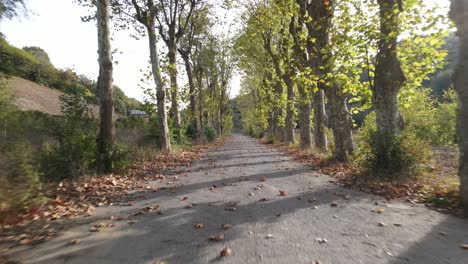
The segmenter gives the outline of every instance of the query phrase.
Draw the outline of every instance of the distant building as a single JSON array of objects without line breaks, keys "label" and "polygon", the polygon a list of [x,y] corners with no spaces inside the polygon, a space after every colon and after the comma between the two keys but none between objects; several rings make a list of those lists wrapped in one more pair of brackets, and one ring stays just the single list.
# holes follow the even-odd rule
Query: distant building
[{"label": "distant building", "polygon": [[131,110],[129,110],[129,115],[136,116],[145,116],[147,115],[145,111],[133,109]]}]

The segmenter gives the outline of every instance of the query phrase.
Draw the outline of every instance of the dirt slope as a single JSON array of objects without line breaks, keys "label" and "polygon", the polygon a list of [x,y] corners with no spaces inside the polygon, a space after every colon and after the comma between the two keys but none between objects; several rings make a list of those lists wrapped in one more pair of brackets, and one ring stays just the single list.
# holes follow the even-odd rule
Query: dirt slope
[{"label": "dirt slope", "polygon": [[[61,115],[59,97],[64,93],[58,90],[49,88],[19,77],[14,76],[10,76],[6,81],[8,87],[11,91],[14,97],[15,104],[20,110],[27,111],[38,111],[52,115]],[[92,107],[93,113],[97,116],[99,107],[94,105]]]}]

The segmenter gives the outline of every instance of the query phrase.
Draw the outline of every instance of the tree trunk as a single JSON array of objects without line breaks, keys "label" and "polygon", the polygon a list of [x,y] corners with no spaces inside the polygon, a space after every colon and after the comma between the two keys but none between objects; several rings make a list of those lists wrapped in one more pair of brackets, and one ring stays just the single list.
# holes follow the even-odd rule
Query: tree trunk
[{"label": "tree trunk", "polygon": [[189,104],[190,114],[190,122],[192,123],[194,130],[195,128],[196,137],[200,136],[199,135],[199,132],[197,118],[196,119],[197,114],[196,109],[196,103],[195,86],[193,78],[192,69],[189,58],[189,57],[188,53],[187,55],[182,55],[184,62],[188,80],[189,88],[189,98],[190,106]]},{"label": "tree trunk", "polygon": [[294,103],[295,99],[294,88],[294,83],[289,72],[284,78],[287,88],[287,109],[285,123],[285,141],[289,144],[294,144],[295,140],[294,133]]},{"label": "tree trunk", "polygon": [[468,18],[468,0],[451,0],[451,7],[450,16],[455,23],[457,28],[457,34],[459,38],[459,51],[460,55],[458,64],[454,76],[454,85],[458,95],[459,103],[458,125],[460,158],[459,162],[460,188],[460,193],[462,204],[465,210],[465,214],[468,215]]},{"label": "tree trunk", "polygon": [[[306,45],[309,56],[308,64],[317,79],[327,82],[326,77],[327,72],[323,69],[328,67],[328,58],[324,54],[324,50],[328,50],[328,31],[330,27],[330,21],[333,14],[333,6],[334,4],[332,0],[326,1],[314,1],[310,2],[302,0],[300,4],[302,9],[306,9],[307,13],[310,18],[305,24],[307,28],[309,37]],[[324,89],[326,88],[327,84],[323,82],[318,82],[318,91],[313,94],[314,120],[314,142],[316,147],[322,149],[327,149],[328,141],[325,130],[327,119],[325,109],[325,102]]]},{"label": "tree trunk", "polygon": [[177,65],[176,60],[177,48],[175,43],[171,43],[173,44],[168,44],[169,74],[171,86],[171,115],[173,119],[174,129],[175,127],[176,133],[177,141],[180,142],[182,138],[181,124],[179,111],[178,96],[177,72]]},{"label": "tree trunk", "polygon": [[311,101],[304,87],[300,84],[298,84],[298,88],[300,99],[299,97],[298,103],[300,111],[299,115],[300,137],[301,140],[300,145],[302,149],[308,149],[312,147],[311,130],[311,124],[310,120],[311,114]]},{"label": "tree trunk", "polygon": [[325,132],[326,128],[327,118],[325,108],[325,98],[323,89],[319,89],[318,91],[313,94],[314,121],[314,141],[315,147],[322,149],[326,149],[328,145],[328,140]]},{"label": "tree trunk", "polygon": [[[312,147],[310,118],[311,114],[311,102],[307,92],[302,83],[297,84],[299,95],[298,101],[299,115],[300,137],[300,145],[302,149],[307,149]],[[300,13],[298,17],[297,16],[298,21],[296,26],[295,17],[292,17],[290,23],[289,27],[289,31],[294,41],[293,50],[295,65],[302,74],[308,66],[307,59],[308,61],[308,56],[306,52],[301,45],[300,36],[303,33],[302,28],[304,24],[304,18],[305,14],[304,3],[299,0],[297,1],[300,6]]]},{"label": "tree trunk", "polygon": [[340,88],[339,88],[334,85],[330,85],[326,90],[326,94],[329,102],[330,112],[330,124],[333,131],[335,149],[334,154],[335,159],[339,161],[347,161],[349,156],[353,151],[354,149],[352,141],[352,121],[347,107],[346,96],[344,96]]},{"label": "tree trunk", "polygon": [[[380,49],[376,57],[375,78],[375,85],[373,88],[373,104],[376,114],[376,123],[378,136],[383,139],[399,134],[402,125],[402,119],[398,107],[398,94],[405,80],[404,76],[397,53],[397,42],[399,27],[399,15],[401,11],[401,0],[378,0],[380,8],[380,26],[381,38],[379,42]],[[384,163],[386,154],[389,150],[384,149],[379,153],[384,153],[381,158]],[[386,143],[381,145],[385,147]]]},{"label": "tree trunk", "polygon": [[110,5],[109,0],[97,0],[97,7],[98,47],[99,60],[99,74],[97,84],[97,93],[99,98],[100,110],[100,127],[97,139],[97,173],[109,173],[112,169],[112,154],[115,142],[115,130],[113,100],[112,101],[113,89],[113,81],[112,76],[113,72],[112,57],[111,42],[110,38],[111,34],[110,29]]},{"label": "tree trunk", "polygon": [[171,147],[169,131],[169,127],[167,122],[166,105],[165,103],[166,99],[166,94],[162,80],[159,62],[159,56],[157,50],[157,43],[154,20],[151,20],[148,24],[147,28],[149,40],[150,52],[150,59],[152,68],[152,72],[154,80],[156,85],[157,107],[157,111],[159,127],[159,140],[161,149],[164,153],[168,153],[171,151]]}]

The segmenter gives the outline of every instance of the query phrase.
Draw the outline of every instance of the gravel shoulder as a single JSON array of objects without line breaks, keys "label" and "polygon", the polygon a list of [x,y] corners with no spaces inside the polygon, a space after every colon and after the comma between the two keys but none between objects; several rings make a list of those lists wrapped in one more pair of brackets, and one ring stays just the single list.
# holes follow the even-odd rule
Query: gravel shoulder
[{"label": "gravel shoulder", "polygon": [[[255,263],[312,263],[317,260],[322,264],[368,263],[372,264],[389,263],[439,263],[468,264],[468,250],[462,249],[461,245],[468,244],[468,220],[439,213],[417,205],[388,201],[380,197],[342,188],[329,182],[329,177],[318,173],[251,138],[235,133],[223,146],[204,155],[201,160],[189,167],[178,168],[165,180],[150,183],[155,187],[167,187],[167,189],[143,195],[128,204],[98,208],[93,216],[76,219],[59,237],[37,246],[16,248],[13,257],[25,263],[159,263]],[[90,232],[90,227],[100,223],[111,223],[113,227],[104,227],[98,232]],[[221,250],[226,247],[231,248],[232,256],[219,257]],[[210,241],[209,237],[223,233],[225,238],[221,241]],[[223,224],[233,225],[226,230],[222,228]],[[115,217],[124,217],[119,222]]]}]

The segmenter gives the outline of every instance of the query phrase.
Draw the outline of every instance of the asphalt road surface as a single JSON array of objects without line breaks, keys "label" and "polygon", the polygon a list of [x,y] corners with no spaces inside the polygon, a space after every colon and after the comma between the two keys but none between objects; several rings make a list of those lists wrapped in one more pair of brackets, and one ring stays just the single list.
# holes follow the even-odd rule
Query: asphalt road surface
[{"label": "asphalt road surface", "polygon": [[[93,216],[76,219],[60,236],[48,242],[32,247],[18,248],[14,255],[24,263],[227,263],[319,263],[324,264],[435,263],[468,264],[468,250],[462,249],[461,244],[468,244],[468,220],[454,217],[408,203],[386,202],[380,197],[341,188],[329,182],[328,176],[319,174],[251,138],[235,133],[222,147],[208,153],[190,167],[178,168],[163,181],[151,182],[154,187],[168,187],[168,189],[143,195],[130,206],[117,205],[99,208]],[[98,232],[89,232],[90,227],[98,223],[115,223],[114,227],[104,227]],[[220,253],[226,246],[232,251],[230,256],[220,257]],[[208,238],[224,233],[224,240],[212,241]],[[111,216],[126,218],[120,221],[109,220]],[[223,224],[233,225],[226,230],[222,228]],[[69,244],[78,238],[79,244]]]}]

